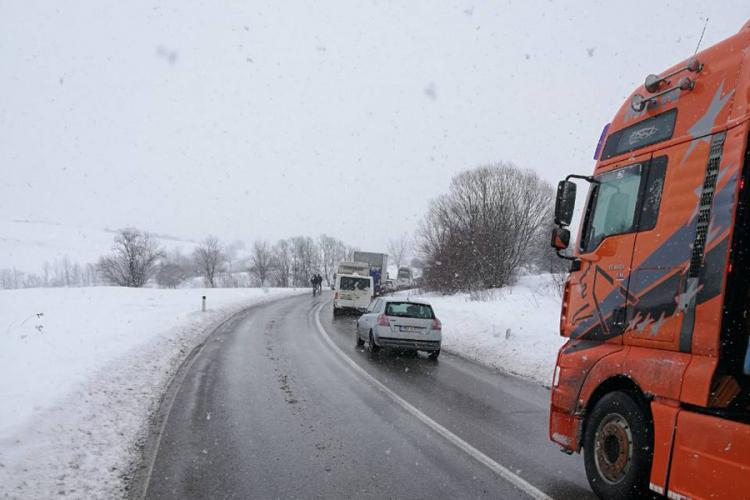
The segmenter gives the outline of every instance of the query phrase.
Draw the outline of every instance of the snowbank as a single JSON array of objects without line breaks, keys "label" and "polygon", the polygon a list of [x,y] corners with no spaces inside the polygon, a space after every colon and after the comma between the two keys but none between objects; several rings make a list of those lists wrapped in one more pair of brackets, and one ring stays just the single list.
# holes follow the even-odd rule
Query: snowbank
[{"label": "snowbank", "polygon": [[[555,288],[550,274],[523,276],[515,286],[489,291],[474,300],[467,293],[445,296],[434,294],[419,295],[418,298],[431,303],[443,325],[443,349],[510,373],[531,379],[546,386],[550,385],[555,364],[557,351],[565,339],[559,336],[558,330],[561,299]],[[510,332],[506,339],[508,328]]]},{"label": "snowbank", "polygon": [[[173,290],[96,287],[90,288],[7,290],[0,293],[0,497],[46,498],[63,495],[104,498],[123,496],[128,466],[137,454],[138,441],[144,437],[148,417],[156,408],[163,391],[181,361],[212,328],[233,312],[249,305],[309,291],[284,289],[203,289]],[[202,294],[207,296],[208,312],[200,312]]]}]

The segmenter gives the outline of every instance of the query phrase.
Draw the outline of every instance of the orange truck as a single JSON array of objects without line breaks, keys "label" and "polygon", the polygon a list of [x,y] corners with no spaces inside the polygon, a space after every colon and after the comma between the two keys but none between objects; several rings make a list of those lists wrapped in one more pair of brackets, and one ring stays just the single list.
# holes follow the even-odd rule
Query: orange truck
[{"label": "orange truck", "polygon": [[[559,333],[568,339],[559,351],[553,381],[549,427],[550,438],[568,453],[583,451],[586,474],[594,492],[602,498],[637,498],[652,491],[670,498],[750,498],[750,176],[750,21],[736,34],[657,75],[651,75],[626,101],[603,132],[595,154],[596,164],[593,176],[570,175],[558,185],[552,246],[572,264],[564,288]],[[571,221],[577,209],[582,213],[575,243],[571,241]],[[582,185],[588,188],[587,200],[576,209],[576,189]]]}]

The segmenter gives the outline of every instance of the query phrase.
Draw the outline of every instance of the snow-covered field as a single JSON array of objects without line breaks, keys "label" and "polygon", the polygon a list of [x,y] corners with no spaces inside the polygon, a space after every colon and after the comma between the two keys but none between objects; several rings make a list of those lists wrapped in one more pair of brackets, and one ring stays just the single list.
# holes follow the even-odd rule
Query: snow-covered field
[{"label": "snow-covered field", "polygon": [[[555,364],[557,351],[565,339],[559,336],[558,330],[561,299],[556,292],[550,274],[522,276],[515,286],[486,292],[475,301],[467,294],[444,296],[438,294],[410,295],[430,302],[443,325],[443,349],[510,373],[531,379],[546,386],[550,385]],[[511,333],[506,337],[509,328]]]},{"label": "snow-covered field", "polygon": [[[180,362],[212,328],[233,312],[249,305],[308,291],[285,289],[185,289],[175,290],[96,287],[91,288],[0,290],[0,497],[39,498],[68,495],[78,498],[110,498],[123,496],[123,475],[138,452],[137,443],[145,434],[148,416],[157,408],[159,399]],[[207,296],[208,312],[200,312],[202,294]]]}]

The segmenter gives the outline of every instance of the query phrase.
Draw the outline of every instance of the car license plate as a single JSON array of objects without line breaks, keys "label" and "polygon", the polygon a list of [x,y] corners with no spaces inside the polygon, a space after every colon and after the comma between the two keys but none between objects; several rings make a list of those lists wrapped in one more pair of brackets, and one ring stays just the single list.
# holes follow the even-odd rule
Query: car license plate
[{"label": "car license plate", "polygon": [[405,332],[416,332],[422,330],[421,328],[410,326],[401,326],[400,329],[400,331]]}]

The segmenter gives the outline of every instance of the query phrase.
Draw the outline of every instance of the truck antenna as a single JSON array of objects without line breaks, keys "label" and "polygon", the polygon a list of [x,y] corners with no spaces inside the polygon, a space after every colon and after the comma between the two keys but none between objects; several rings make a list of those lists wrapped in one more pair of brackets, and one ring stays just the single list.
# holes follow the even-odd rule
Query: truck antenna
[{"label": "truck antenna", "polygon": [[702,30],[698,43],[695,50],[694,55],[697,54],[698,51],[703,39],[706,29],[709,19],[710,18],[706,17],[703,29]]}]

